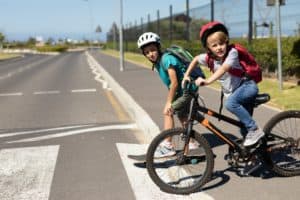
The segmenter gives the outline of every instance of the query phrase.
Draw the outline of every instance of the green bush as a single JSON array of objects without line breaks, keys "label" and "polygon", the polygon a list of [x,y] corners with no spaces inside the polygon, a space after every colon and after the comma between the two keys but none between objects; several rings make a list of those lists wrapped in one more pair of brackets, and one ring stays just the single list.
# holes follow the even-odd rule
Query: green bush
[{"label": "green bush", "polygon": [[56,46],[49,45],[45,45],[47,46],[37,47],[36,46],[36,50],[40,52],[63,52],[67,51],[68,47],[69,46],[63,45],[54,45]]}]

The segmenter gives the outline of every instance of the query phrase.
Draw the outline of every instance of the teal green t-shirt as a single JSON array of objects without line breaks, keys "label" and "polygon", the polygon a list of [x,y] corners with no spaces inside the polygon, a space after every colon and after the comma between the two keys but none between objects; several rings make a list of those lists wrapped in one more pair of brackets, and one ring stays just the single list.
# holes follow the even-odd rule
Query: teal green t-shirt
[{"label": "teal green t-shirt", "polygon": [[[165,85],[166,85],[169,90],[171,82],[168,72],[168,70],[171,66],[172,67],[175,69],[177,78],[179,85],[179,86],[176,92],[176,97],[177,97],[181,96],[183,92],[182,90],[181,83],[183,79],[186,68],[182,62],[177,58],[169,53],[164,53],[161,58],[160,62],[158,62],[155,66],[160,78]],[[195,91],[198,89],[196,85],[193,85],[192,89]]]}]

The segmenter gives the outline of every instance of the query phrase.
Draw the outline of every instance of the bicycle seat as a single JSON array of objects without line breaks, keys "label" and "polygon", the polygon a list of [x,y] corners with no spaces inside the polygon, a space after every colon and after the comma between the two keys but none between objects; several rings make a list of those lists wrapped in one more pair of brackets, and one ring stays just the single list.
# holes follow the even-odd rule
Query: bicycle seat
[{"label": "bicycle seat", "polygon": [[270,95],[266,93],[261,93],[263,94],[258,94],[255,99],[254,104],[255,107],[259,106],[257,105],[263,104],[269,101],[270,99]]}]

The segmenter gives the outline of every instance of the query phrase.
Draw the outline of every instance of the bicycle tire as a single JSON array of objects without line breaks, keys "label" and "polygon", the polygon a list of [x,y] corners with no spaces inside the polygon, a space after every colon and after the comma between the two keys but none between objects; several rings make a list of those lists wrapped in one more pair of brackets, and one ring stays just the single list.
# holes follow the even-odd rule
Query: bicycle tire
[{"label": "bicycle tire", "polygon": [[[183,128],[172,128],[174,129],[165,130],[154,138],[148,149],[146,157],[146,165],[148,173],[155,184],[164,192],[175,194],[189,194],[200,190],[202,186],[210,180],[213,171],[214,163],[214,158],[212,150],[206,139],[200,134],[194,131],[192,132],[191,137],[197,145],[197,149],[190,150],[184,162],[179,164],[178,159],[182,158],[184,145],[184,141],[182,137],[184,130]],[[172,137],[172,143],[176,151],[176,155],[158,159],[155,157],[155,153],[160,146],[161,143],[168,137]]]},{"label": "bicycle tire", "polygon": [[[267,123],[264,128],[264,132],[266,133],[266,151],[265,158],[266,162],[270,169],[276,173],[281,176],[291,176],[300,175],[300,119],[300,111],[295,110],[291,110],[279,113],[270,119]],[[285,139],[279,139],[283,137]]]}]

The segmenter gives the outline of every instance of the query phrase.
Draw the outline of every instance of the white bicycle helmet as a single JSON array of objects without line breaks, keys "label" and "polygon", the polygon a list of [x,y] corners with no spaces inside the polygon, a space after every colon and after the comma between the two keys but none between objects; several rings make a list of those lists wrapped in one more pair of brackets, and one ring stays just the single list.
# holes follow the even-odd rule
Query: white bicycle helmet
[{"label": "white bicycle helmet", "polygon": [[160,44],[160,38],[156,33],[150,32],[146,32],[142,34],[139,38],[137,42],[138,48],[142,48],[145,45],[152,43],[156,43]]}]

